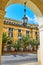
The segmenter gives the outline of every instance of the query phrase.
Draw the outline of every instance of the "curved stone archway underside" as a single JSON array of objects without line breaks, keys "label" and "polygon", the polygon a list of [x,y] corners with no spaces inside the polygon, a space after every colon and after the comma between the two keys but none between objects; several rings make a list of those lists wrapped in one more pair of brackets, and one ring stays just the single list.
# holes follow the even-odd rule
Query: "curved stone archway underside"
[{"label": "curved stone archway underside", "polygon": [[[1,65],[1,60],[2,48],[2,38],[3,28],[3,24],[5,12],[5,8],[10,5],[16,3],[20,4],[24,4],[24,3],[26,0],[0,0],[0,65]],[[36,15],[41,17],[41,20],[39,17],[38,20],[40,23],[42,20],[42,23],[40,24],[43,25],[43,17],[40,16],[43,16],[43,4],[42,0],[28,0],[29,1],[27,2],[27,6],[30,7],[31,11],[32,9],[33,11]],[[41,65],[43,65],[43,27],[41,26],[40,30],[41,31],[40,34],[40,42],[41,46],[40,44],[41,51],[40,49],[41,53]]]},{"label": "curved stone archway underside", "polygon": [[[8,3],[7,3],[5,8],[8,7],[9,5],[11,5],[11,4],[24,4],[24,2],[26,2],[27,1],[27,5],[36,14],[36,16],[42,16],[43,15],[43,6],[42,6],[43,2],[41,2],[38,0],[36,1],[36,0],[9,0]],[[41,8],[42,7],[42,8]]]}]

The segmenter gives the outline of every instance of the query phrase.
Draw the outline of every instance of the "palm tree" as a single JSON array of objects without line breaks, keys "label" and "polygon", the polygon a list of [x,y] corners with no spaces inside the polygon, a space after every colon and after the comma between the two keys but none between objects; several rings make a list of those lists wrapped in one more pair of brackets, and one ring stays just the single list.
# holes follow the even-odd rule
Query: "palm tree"
[{"label": "palm tree", "polygon": [[12,50],[13,52],[13,42],[14,44],[13,39],[12,37],[8,37],[7,44],[8,44],[7,49],[7,51],[11,51]]},{"label": "palm tree", "polygon": [[13,38],[9,37],[8,36],[7,43],[11,45],[14,43],[13,40],[14,42]]},{"label": "palm tree", "polygon": [[5,34],[7,33],[3,33],[2,38],[2,43],[6,43],[6,42],[8,38],[9,37]]},{"label": "palm tree", "polygon": [[30,37],[29,42],[31,46],[33,51],[34,51],[34,47],[36,47],[36,51],[40,42],[38,42],[40,41],[32,38],[31,38]]},{"label": "palm tree", "polygon": [[38,45],[40,45],[40,41],[38,40],[36,40],[35,44],[36,48],[36,52],[38,48]]},{"label": "palm tree", "polygon": [[26,51],[26,48],[29,44],[29,36],[23,36],[22,39],[22,43],[24,47],[24,51]]},{"label": "palm tree", "polygon": [[12,38],[7,36],[6,33],[3,33],[2,38],[2,51],[3,53],[4,46],[6,43],[10,45],[8,46],[11,47],[13,43],[13,39]]},{"label": "palm tree", "polygon": [[31,45],[33,52],[34,50],[34,48],[36,44],[36,40],[32,38],[31,37],[30,44]]},{"label": "palm tree", "polygon": [[16,41],[13,45],[13,46],[15,49],[16,52],[17,48],[17,43]]},{"label": "palm tree", "polygon": [[21,41],[17,41],[16,43],[15,41],[14,47],[16,51],[20,51],[21,46],[22,48]]},{"label": "palm tree", "polygon": [[2,51],[3,53],[4,45],[4,43],[5,45],[8,39],[8,35],[7,37],[6,33],[3,33],[2,38]]}]

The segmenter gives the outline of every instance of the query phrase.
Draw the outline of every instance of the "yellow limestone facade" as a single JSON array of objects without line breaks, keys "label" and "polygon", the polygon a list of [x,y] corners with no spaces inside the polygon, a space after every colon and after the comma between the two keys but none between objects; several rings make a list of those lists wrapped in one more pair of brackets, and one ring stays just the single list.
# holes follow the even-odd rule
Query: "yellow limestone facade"
[{"label": "yellow limestone facade", "polygon": [[[27,1],[27,0],[0,0],[0,60],[1,60],[1,54],[2,52],[1,51],[2,50],[2,32],[3,32],[3,20],[4,20],[4,15],[5,15],[5,8],[11,4],[14,4],[14,3],[20,3],[20,4],[24,4],[25,1]],[[30,9],[32,9],[35,14],[40,17],[43,16],[43,1],[42,0],[28,0],[27,5],[28,7],[30,7]],[[43,65],[42,59],[43,60],[43,58],[41,57],[41,62],[42,64],[41,65]],[[41,47],[41,51],[42,51],[43,47]],[[38,22],[40,19],[38,18]],[[43,29],[43,27],[40,28]],[[41,42],[41,45],[43,46]],[[40,53],[43,54],[42,52]],[[42,23],[41,25],[43,25]],[[41,37],[41,34],[40,34]],[[43,19],[43,17],[42,18]],[[43,21],[43,20],[42,21]],[[40,21],[41,22],[41,21]],[[43,36],[43,35],[42,35]],[[41,39],[40,39],[41,40]],[[43,40],[42,40],[43,41]]]},{"label": "yellow limestone facade", "polygon": [[[14,20],[6,18],[4,20],[3,29],[3,33],[4,33],[8,34],[6,35],[12,37],[15,43],[19,38],[20,33],[21,35],[20,37],[27,35],[33,38],[34,39],[36,39],[36,35],[39,41],[40,36],[39,38],[39,31],[38,25],[39,26],[38,24],[34,25],[36,24],[27,24],[27,26],[25,26],[22,24],[22,20],[21,22]],[[8,30],[11,29],[12,29],[12,31]],[[38,34],[38,35],[36,34],[37,32]],[[12,36],[10,36],[11,33]],[[19,31],[20,29],[20,32]],[[27,32],[29,33],[26,33]]]}]

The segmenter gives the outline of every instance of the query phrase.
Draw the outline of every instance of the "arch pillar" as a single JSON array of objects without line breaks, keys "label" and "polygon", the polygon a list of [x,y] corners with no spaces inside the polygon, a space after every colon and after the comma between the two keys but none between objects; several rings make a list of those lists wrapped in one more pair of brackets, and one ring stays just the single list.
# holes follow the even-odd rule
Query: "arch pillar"
[{"label": "arch pillar", "polygon": [[39,27],[40,37],[40,46],[38,52],[38,63],[39,65],[43,65],[43,17],[37,17],[39,23]]},{"label": "arch pillar", "polygon": [[5,12],[4,9],[5,11],[5,7],[7,3],[9,0],[4,1],[6,0],[1,0],[0,3],[0,65],[1,65],[1,61],[2,49],[2,38],[3,28],[3,24]]},{"label": "arch pillar", "polygon": [[3,24],[5,12],[6,11],[0,10],[0,65],[1,65],[1,61],[2,49],[2,38],[3,28]]}]

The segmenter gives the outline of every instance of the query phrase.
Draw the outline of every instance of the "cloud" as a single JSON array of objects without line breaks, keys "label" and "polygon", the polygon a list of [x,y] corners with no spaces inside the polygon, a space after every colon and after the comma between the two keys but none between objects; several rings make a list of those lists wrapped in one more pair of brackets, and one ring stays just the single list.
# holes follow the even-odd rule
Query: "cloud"
[{"label": "cloud", "polygon": [[28,19],[29,23],[38,24],[37,18],[34,14],[34,18],[31,18],[27,16],[29,15],[25,15],[29,18]]}]

